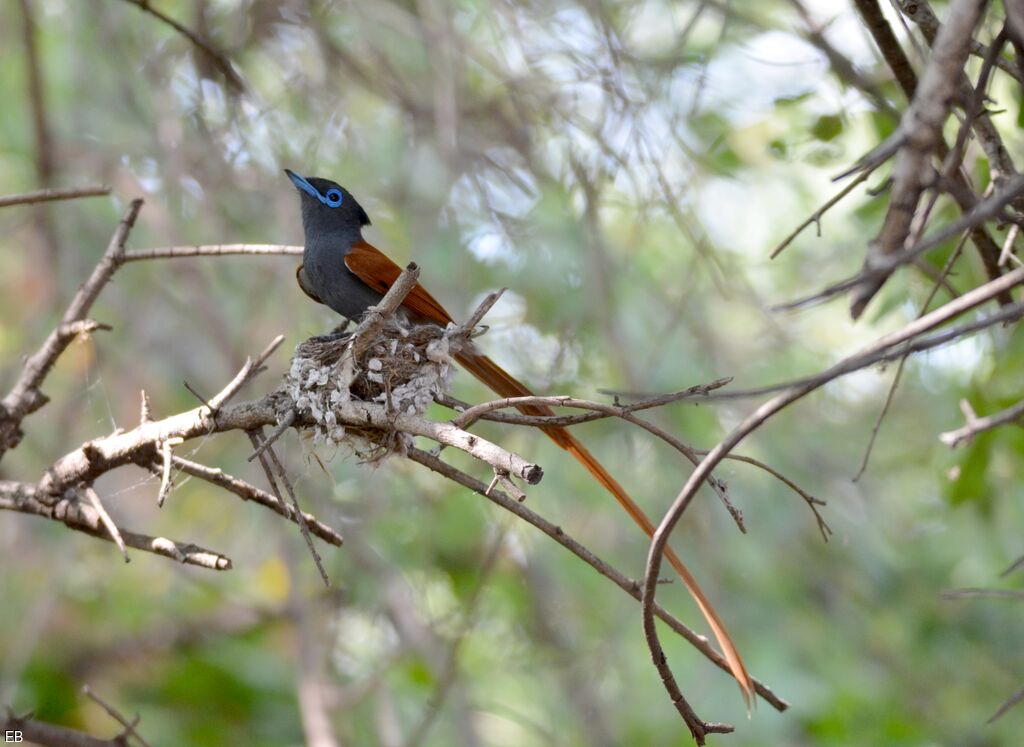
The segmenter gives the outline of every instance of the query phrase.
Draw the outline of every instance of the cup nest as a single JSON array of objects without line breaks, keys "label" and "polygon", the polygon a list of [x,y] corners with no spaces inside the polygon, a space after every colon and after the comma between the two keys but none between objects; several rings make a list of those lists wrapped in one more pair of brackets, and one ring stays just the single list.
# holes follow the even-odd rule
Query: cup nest
[{"label": "cup nest", "polygon": [[335,409],[352,400],[385,405],[392,412],[422,416],[437,395],[448,392],[453,374],[454,355],[468,343],[464,330],[451,325],[446,329],[430,324],[413,324],[403,319],[391,318],[355,360],[354,377],[342,364],[342,357],[351,340],[351,335],[332,335],[311,338],[296,346],[284,388],[300,416],[313,424],[314,442],[347,446],[363,461],[378,462],[393,453],[404,453],[412,438],[395,430],[387,432],[339,424]]}]

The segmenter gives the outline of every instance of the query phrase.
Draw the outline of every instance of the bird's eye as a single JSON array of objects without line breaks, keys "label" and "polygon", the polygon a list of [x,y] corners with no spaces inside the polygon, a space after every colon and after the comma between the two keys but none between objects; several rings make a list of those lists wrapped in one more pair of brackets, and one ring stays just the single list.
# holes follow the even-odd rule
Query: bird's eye
[{"label": "bird's eye", "polygon": [[332,188],[333,189],[328,190],[325,196],[325,204],[333,208],[341,205],[343,198],[343,196],[340,190]]}]

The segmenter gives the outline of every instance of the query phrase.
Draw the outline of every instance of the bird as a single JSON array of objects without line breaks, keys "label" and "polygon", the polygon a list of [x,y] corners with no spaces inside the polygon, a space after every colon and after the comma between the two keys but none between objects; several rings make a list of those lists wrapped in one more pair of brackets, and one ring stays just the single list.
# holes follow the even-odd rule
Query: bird
[{"label": "bird", "polygon": [[[304,236],[303,260],[296,270],[296,279],[301,290],[314,301],[327,306],[347,319],[357,323],[369,307],[377,304],[401,273],[401,268],[363,237],[363,229],[371,224],[368,214],[345,187],[327,178],[304,177],[286,168],[286,174],[299,192]],[[665,556],[681,578],[718,640],[749,711],[754,701],[753,684],[740,655],[722,621],[692,574],[671,548],[666,547]],[[619,483],[567,428],[553,425],[542,427],[543,432],[559,446],[572,454],[603,487],[614,496],[624,510],[651,538],[656,528],[646,514]],[[475,348],[468,348],[457,354],[456,359],[466,370],[501,397],[526,397],[534,395],[528,388]],[[438,301],[417,283],[401,305],[412,321],[446,326],[454,320]],[[554,410],[546,406],[522,405],[517,409],[529,416],[554,416]]]}]

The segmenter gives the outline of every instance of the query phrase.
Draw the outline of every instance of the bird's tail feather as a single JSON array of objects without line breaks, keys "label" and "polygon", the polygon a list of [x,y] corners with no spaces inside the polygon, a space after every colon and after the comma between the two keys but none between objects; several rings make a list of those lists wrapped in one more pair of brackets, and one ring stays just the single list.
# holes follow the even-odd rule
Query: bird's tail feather
[{"label": "bird's tail feather", "polygon": [[[707,621],[722,649],[731,671],[741,690],[745,702],[749,711],[754,701],[753,684],[736,647],[724,625],[694,577],[671,548],[666,546],[664,555],[678,574]],[[547,426],[542,429],[557,444],[571,453],[605,489],[615,497],[621,506],[650,538],[656,529],[650,519],[625,490],[584,446],[562,426]],[[464,352],[457,356],[460,363],[474,376],[502,397],[518,397],[533,396],[530,390],[487,357],[471,352]],[[517,408],[526,415],[548,416],[556,414],[549,406],[524,405]]]}]

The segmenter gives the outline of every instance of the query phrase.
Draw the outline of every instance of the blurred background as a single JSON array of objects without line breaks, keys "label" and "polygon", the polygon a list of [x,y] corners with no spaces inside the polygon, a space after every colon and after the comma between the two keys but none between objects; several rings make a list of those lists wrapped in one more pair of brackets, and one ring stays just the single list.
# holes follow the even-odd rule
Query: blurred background
[{"label": "blurred background", "polygon": [[[238,80],[174,29],[127,0],[7,0],[0,7],[0,194],[100,182],[113,185],[113,197],[0,209],[0,388],[6,391],[102,253],[128,199],[146,199],[130,248],[235,242],[301,244],[298,197],[281,169],[336,179],[354,193],[374,221],[366,236],[400,263],[419,261],[425,285],[460,319],[492,288],[508,286],[481,346],[537,392],[603,398],[598,389],[663,392],[731,375],[740,389],[812,374],[914,317],[933,283],[925,273],[900,272],[856,325],[841,301],[794,313],[771,308],[856,272],[885,212],[882,169],[770,261],[771,250],[841,186],[830,181],[894,129],[892,106],[905,106],[852,7],[836,2],[510,2],[506,0],[164,0],[152,3],[228,58]],[[373,469],[289,433],[279,445],[305,508],[344,533],[344,548],[320,548],[335,587],[326,594],[295,526],[183,474],[162,510],[155,507],[158,479],[128,466],[96,485],[114,516],[127,527],[215,548],[232,558],[235,570],[218,574],[137,552],[125,566],[114,547],[27,515],[0,515],[0,703],[101,736],[117,726],[79,691],[84,683],[140,722],[150,745],[299,745],[310,739],[310,697],[328,714],[336,745],[662,745],[689,739],[649,660],[636,603],[546,537],[467,491],[396,457]],[[948,588],[1021,584],[998,575],[1024,550],[1020,429],[997,430],[951,452],[935,436],[962,423],[961,397],[983,414],[1016,401],[1023,362],[1020,333],[1000,328],[909,361],[864,476],[854,481],[895,367],[849,375],[793,406],[738,449],[769,463],[821,500],[834,536],[825,544],[803,500],[764,473],[734,462],[718,473],[747,520],[743,536],[711,493],[702,491],[675,533],[674,545],[708,591],[754,673],[793,705],[785,714],[762,705],[748,722],[734,682],[677,638],[663,638],[683,690],[701,717],[738,725],[719,745],[1019,745],[1020,714],[984,723],[1024,679],[1019,601],[941,598]],[[0,464],[0,478],[33,480],[62,453],[138,419],[139,389],[147,390],[157,418],[196,406],[182,382],[211,395],[279,332],[288,339],[242,399],[273,389],[295,344],[338,323],[296,288],[294,257],[225,257],[128,264],[101,296],[91,315],[115,328],[72,345],[44,386],[52,402],[25,422],[25,441]],[[633,577],[642,576],[647,541],[567,454],[529,430],[481,424],[478,431],[545,466],[528,504]],[[625,422],[600,421],[575,431],[655,517],[667,508],[692,467]],[[664,407],[652,419],[696,447],[709,448],[757,404]],[[265,485],[241,433],[189,442],[179,452]],[[997,71],[993,85],[1009,150],[1020,153],[1020,96]],[[660,601],[704,631],[684,589],[663,586]],[[973,255],[958,264],[953,283],[968,288],[984,277]],[[454,393],[473,402],[491,398],[463,374]],[[986,163],[972,151],[966,163],[984,183]],[[852,64],[844,76],[826,49]],[[941,268],[950,246],[928,259]],[[958,214],[940,200],[940,218]]]}]

